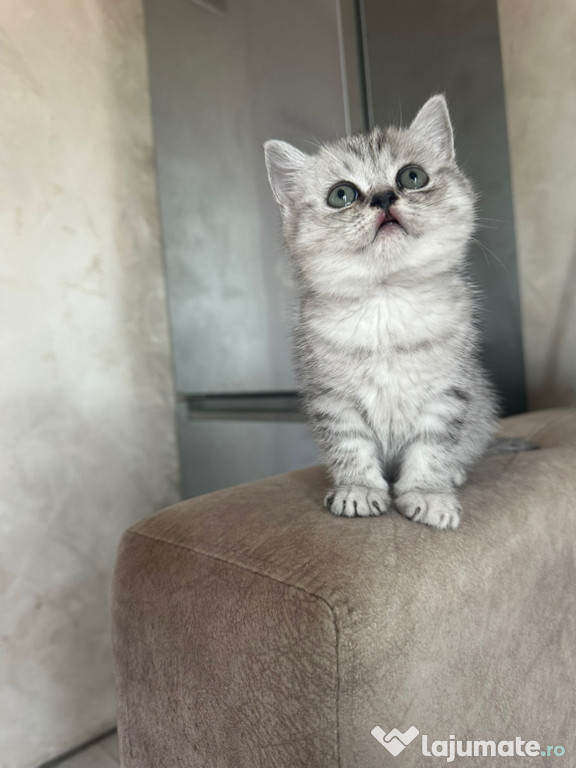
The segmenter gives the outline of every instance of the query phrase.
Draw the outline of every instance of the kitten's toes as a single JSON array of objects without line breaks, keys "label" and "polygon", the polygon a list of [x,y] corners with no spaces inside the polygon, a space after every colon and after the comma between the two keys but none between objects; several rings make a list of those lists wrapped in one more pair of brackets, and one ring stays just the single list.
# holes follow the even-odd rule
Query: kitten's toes
[{"label": "kitten's toes", "polygon": [[390,504],[390,498],[386,489],[371,488],[363,486],[342,486],[332,490],[326,495],[324,503],[331,513],[338,516],[355,517],[355,516],[364,517],[381,515],[388,511]]},{"label": "kitten's toes", "polygon": [[405,517],[416,522],[423,523],[441,529],[456,529],[460,523],[461,507],[456,495],[449,493],[414,491],[401,494],[396,498],[395,503],[398,510]]}]

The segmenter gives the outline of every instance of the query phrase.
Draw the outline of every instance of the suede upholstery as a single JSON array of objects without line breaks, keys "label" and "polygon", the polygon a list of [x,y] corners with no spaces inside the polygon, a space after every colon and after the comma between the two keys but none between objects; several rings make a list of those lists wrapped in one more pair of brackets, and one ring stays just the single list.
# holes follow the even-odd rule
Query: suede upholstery
[{"label": "suede upholstery", "polygon": [[503,421],[503,434],[532,438],[541,445],[541,451],[485,458],[463,491],[464,520],[457,531],[440,531],[406,521],[395,513],[373,519],[335,519],[321,505],[328,482],[323,468],[315,467],[187,500],[137,524],[124,535],[119,551],[113,593],[114,648],[116,659],[122,765],[127,768],[409,768],[447,764],[445,757],[423,757],[419,737],[395,758],[370,735],[373,726],[404,731],[412,724],[432,740],[465,739],[526,740],[566,747],[565,757],[511,757],[457,758],[452,766],[576,766],[576,411],[556,410],[526,414]]}]

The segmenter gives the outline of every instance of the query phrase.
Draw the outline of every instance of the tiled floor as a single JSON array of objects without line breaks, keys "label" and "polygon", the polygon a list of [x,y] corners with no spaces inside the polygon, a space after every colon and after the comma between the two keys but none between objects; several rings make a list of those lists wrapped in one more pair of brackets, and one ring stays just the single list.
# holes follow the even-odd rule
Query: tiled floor
[{"label": "tiled floor", "polygon": [[66,758],[57,764],[58,768],[120,768],[118,741],[117,734],[112,734],[70,757]]}]

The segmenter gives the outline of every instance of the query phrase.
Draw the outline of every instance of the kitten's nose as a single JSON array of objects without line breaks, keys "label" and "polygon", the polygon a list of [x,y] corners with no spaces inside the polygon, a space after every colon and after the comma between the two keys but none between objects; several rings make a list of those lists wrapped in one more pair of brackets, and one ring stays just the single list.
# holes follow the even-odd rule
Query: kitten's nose
[{"label": "kitten's nose", "polygon": [[391,189],[375,193],[372,197],[370,204],[371,207],[376,207],[380,208],[384,210],[388,210],[391,206],[398,198],[395,192]]}]

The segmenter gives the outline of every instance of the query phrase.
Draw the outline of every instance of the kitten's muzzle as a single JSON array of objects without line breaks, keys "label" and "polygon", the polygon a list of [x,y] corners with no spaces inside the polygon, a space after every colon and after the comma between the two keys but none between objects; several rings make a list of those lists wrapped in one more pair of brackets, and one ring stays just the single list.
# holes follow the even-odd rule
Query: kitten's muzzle
[{"label": "kitten's muzzle", "polygon": [[378,212],[376,216],[376,231],[375,236],[379,234],[382,230],[386,229],[390,226],[392,229],[399,227],[405,231],[403,224],[396,213],[392,208],[393,204],[399,199],[393,189],[388,189],[374,194],[370,200],[369,204],[371,208],[377,208]]},{"label": "kitten's muzzle", "polygon": [[407,233],[405,226],[397,213],[390,208],[378,210],[375,222],[375,232],[374,239],[383,231],[395,230],[401,230],[405,233]]},{"label": "kitten's muzzle", "polygon": [[390,209],[386,209],[377,215],[376,224],[377,231],[383,227],[388,224],[397,224],[401,226],[401,223],[395,213],[393,213]]}]

